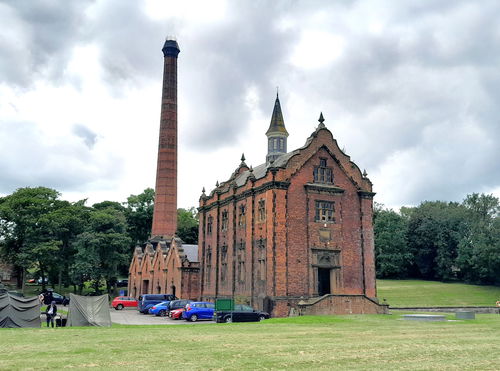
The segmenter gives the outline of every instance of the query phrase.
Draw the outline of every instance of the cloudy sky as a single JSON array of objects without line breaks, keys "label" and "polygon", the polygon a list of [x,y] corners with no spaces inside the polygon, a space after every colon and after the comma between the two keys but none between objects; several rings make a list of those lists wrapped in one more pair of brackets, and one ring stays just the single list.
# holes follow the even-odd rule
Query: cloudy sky
[{"label": "cloudy sky", "polygon": [[317,125],[320,111],[340,146],[361,169],[366,169],[377,193],[376,201],[392,207],[417,204],[423,200],[461,200],[471,192],[500,193],[500,1],[464,1],[427,0],[411,1],[376,0],[370,1],[247,1],[85,0],[0,0],[0,195],[8,194],[20,187],[41,185],[58,189],[67,200],[89,199],[89,204],[104,200],[126,201],[126,197],[154,186],[159,123],[163,58],[161,50],[166,35],[175,35],[179,44],[179,207],[197,206],[202,187],[211,190],[217,181],[226,180],[238,165],[243,151],[250,166],[265,162],[267,129],[271,116],[277,85],[288,132],[288,151],[300,147]]}]

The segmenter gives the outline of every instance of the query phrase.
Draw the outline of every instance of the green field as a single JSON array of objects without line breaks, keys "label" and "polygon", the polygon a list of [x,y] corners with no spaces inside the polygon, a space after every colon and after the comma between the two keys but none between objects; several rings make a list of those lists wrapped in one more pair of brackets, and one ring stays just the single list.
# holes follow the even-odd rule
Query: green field
[{"label": "green field", "polygon": [[325,369],[355,369],[359,370],[392,369],[413,370],[474,369],[489,370],[498,369],[500,364],[500,315],[478,315],[476,320],[427,323],[401,320],[399,314],[395,315],[331,316],[305,317],[267,320],[261,323],[154,326],[115,326],[108,328],[0,329],[0,344],[3,354],[0,358],[0,369],[88,369],[141,369],[156,370],[173,368],[187,370],[206,369],[231,370],[278,369],[302,369],[306,370]]},{"label": "green field", "polygon": [[381,302],[385,298],[391,307],[416,307],[421,306],[425,307],[440,306],[495,306],[495,302],[500,299],[500,287],[496,286],[486,286],[470,285],[459,283],[446,283],[433,281],[411,280],[377,280],[377,295]]}]

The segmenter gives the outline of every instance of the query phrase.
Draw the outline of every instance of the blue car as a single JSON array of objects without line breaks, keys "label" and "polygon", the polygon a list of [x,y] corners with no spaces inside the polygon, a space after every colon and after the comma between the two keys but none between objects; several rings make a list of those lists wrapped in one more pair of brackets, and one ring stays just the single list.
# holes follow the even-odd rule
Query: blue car
[{"label": "blue car", "polygon": [[182,314],[183,319],[194,322],[200,319],[208,319],[212,320],[214,315],[214,311],[215,307],[214,303],[206,302],[192,302],[188,304],[187,303],[185,311]]},{"label": "blue car", "polygon": [[175,295],[169,294],[144,294],[146,295],[139,296],[138,302],[138,306],[137,308],[140,313],[147,314],[149,309],[150,308],[154,305],[165,301],[169,301],[177,299]]},{"label": "blue car", "polygon": [[170,306],[170,301],[165,301],[160,303],[152,305],[151,306],[148,310],[149,314],[153,314],[157,316],[166,316],[168,313]]}]

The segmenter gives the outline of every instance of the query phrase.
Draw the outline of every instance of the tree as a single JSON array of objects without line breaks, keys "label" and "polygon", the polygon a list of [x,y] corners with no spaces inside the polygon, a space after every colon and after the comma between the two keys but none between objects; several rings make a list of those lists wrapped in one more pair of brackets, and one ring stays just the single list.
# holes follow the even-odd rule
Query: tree
[{"label": "tree", "polygon": [[492,195],[477,194],[475,193],[467,196],[463,203],[468,213],[468,222],[466,234],[464,238],[461,242],[458,250],[457,265],[459,268],[459,277],[466,281],[474,283],[481,283],[496,284],[500,283],[500,278],[498,272],[500,272],[500,204],[498,199]]},{"label": "tree", "polygon": [[391,210],[378,209],[374,218],[375,251],[376,261],[376,269],[377,277],[382,278],[403,278],[407,277],[409,273],[408,269],[413,264],[413,256],[409,250],[406,238],[407,230],[407,220],[402,216]]},{"label": "tree", "polygon": [[69,268],[73,261],[75,252],[73,244],[77,235],[83,232],[88,222],[90,208],[85,206],[86,200],[83,200],[73,203],[66,201],[59,201],[59,207],[52,212],[44,216],[43,221],[46,225],[46,228],[51,230],[51,234],[55,236],[60,243],[60,248],[52,266],[48,269],[51,282],[59,282],[59,292],[64,281],[65,286],[71,282],[70,278],[68,274]]},{"label": "tree", "polygon": [[2,240],[2,256],[8,261],[14,264],[22,274],[18,275],[22,281],[18,283],[18,287],[24,287],[25,275],[27,269],[34,266],[38,267],[43,279],[49,266],[53,263],[62,243],[48,226],[47,218],[62,205],[58,199],[60,194],[55,190],[44,187],[20,188],[11,195],[4,197],[0,200],[0,240]]},{"label": "tree", "polygon": [[147,241],[150,235],[151,231],[154,207],[154,200],[155,194],[153,189],[148,188],[138,195],[131,195],[127,198],[127,202],[123,204],[126,206],[125,213],[128,225],[127,230],[133,245],[141,245]]},{"label": "tree", "polygon": [[91,280],[95,291],[99,293],[99,289],[101,280],[105,281],[108,292],[111,292],[113,284],[118,276],[120,267],[129,263],[129,248],[131,241],[126,231],[127,227],[125,214],[113,205],[106,207],[101,207],[102,203],[96,209],[92,209],[89,216],[89,223],[84,232],[77,236],[75,243],[76,251],[74,262],[71,266],[70,271],[71,277],[81,290],[85,281]]},{"label": "tree", "polygon": [[184,243],[189,244],[198,244],[198,229],[199,223],[197,210],[193,207],[192,207],[188,209],[179,208],[177,211],[178,218],[177,235],[181,238]]},{"label": "tree", "polygon": [[414,256],[416,272],[418,276],[427,279],[449,280],[455,278],[456,260],[459,243],[463,237],[467,226],[466,221],[466,212],[462,205],[452,202],[448,203],[439,201],[430,202],[426,201],[409,213],[410,217],[408,223],[408,232],[407,236],[410,249]]}]

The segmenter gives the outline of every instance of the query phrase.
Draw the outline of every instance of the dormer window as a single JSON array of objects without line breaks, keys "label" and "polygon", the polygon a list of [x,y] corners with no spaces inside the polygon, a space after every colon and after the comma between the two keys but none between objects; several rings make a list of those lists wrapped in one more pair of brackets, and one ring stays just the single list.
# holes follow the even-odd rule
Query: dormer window
[{"label": "dormer window", "polygon": [[333,173],[332,168],[331,168],[327,166],[327,159],[325,158],[320,158],[319,165],[319,166],[314,167],[314,182],[317,183],[323,183],[332,184],[333,182]]}]

